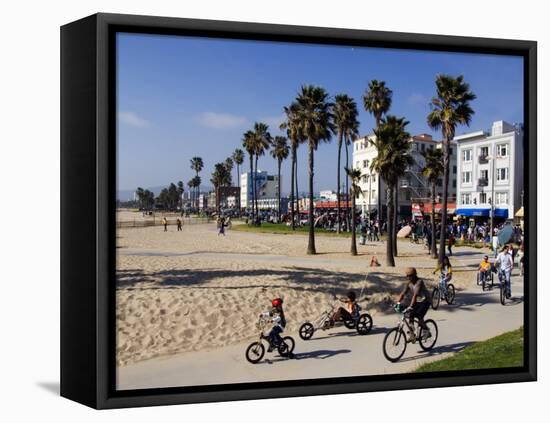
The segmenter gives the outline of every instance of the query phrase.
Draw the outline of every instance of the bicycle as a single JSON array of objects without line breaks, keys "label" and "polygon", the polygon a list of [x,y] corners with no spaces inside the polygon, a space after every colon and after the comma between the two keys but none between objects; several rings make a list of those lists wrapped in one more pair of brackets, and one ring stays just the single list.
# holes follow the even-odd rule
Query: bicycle
[{"label": "bicycle", "polygon": [[[330,308],[324,311],[317,319],[312,322],[307,321],[300,326],[299,331],[299,335],[302,340],[310,340],[317,330],[326,330],[331,328],[331,318],[337,306],[336,297],[332,297],[334,301]],[[354,329],[361,335],[365,335],[369,333],[373,325],[372,317],[367,313],[361,313],[362,307],[356,303],[351,320],[342,320],[344,326],[349,329]]]},{"label": "bicycle", "polygon": [[451,305],[454,301],[455,297],[455,286],[451,283],[446,283],[444,275],[440,275],[439,283],[434,289],[432,293],[432,302],[431,304],[433,309],[435,310],[439,307],[442,296],[446,300],[447,304]]},{"label": "bicycle", "polygon": [[283,337],[278,336],[278,341],[273,345],[270,343],[268,335],[265,334],[269,321],[261,317],[260,317],[256,325],[256,326],[260,333],[258,341],[251,343],[247,348],[245,354],[247,361],[253,364],[258,363],[264,356],[266,351],[263,341],[266,341],[272,348],[276,348],[281,357],[291,358],[295,347],[295,342],[293,338],[289,336]]},{"label": "bicycle", "polygon": [[500,293],[500,304],[504,306],[506,302],[506,299],[509,299],[511,295],[510,289],[509,288],[507,289],[506,279],[505,272],[499,269],[498,272],[499,283]]},{"label": "bicycle", "polygon": [[438,328],[436,322],[430,319],[424,321],[427,330],[421,327],[419,323],[418,318],[414,318],[412,325],[409,320],[411,310],[403,312],[399,304],[394,307],[395,311],[402,314],[398,321],[397,326],[390,330],[385,336],[383,342],[383,353],[386,359],[391,362],[396,362],[400,360],[405,353],[408,343],[414,343],[418,342],[423,351],[429,351],[434,347],[438,337]]}]

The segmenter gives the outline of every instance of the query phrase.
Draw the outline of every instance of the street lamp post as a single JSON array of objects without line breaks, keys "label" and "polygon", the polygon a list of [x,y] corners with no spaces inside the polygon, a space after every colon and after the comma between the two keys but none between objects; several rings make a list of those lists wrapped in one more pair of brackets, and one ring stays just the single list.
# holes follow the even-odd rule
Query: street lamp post
[{"label": "street lamp post", "polygon": [[488,158],[491,162],[491,196],[490,203],[491,207],[490,214],[490,233],[491,239],[492,239],[494,232],[494,210],[495,196],[494,188],[495,182],[494,184],[495,178],[495,162],[494,157],[488,157]]}]

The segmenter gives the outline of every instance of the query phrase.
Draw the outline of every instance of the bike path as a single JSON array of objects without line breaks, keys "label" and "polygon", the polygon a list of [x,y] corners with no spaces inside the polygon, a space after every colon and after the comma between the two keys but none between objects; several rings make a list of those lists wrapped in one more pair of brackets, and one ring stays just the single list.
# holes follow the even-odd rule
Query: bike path
[{"label": "bike path", "polygon": [[474,342],[484,340],[518,328],[523,324],[524,305],[523,300],[523,279],[516,275],[512,279],[512,299],[504,306],[500,305],[498,284],[490,291],[483,292],[479,289],[457,292],[456,304],[450,306],[443,302],[438,310],[429,310],[427,317],[437,321],[439,333],[435,348],[430,352],[423,352],[418,344],[408,344],[406,353],[398,363],[391,363],[383,357],[382,344],[385,333],[396,325],[399,316],[395,314],[388,315],[378,314],[373,315],[374,325],[371,333],[361,337],[354,331],[339,327],[326,331],[317,331],[309,342],[301,340],[297,333],[284,333],[294,337],[296,343],[294,359],[281,358],[275,353],[267,353],[259,364],[249,364],[245,358],[245,349],[254,339],[231,346],[209,351],[181,353],[167,358],[156,358],[120,368],[117,372],[117,389],[131,389],[254,382],[387,374],[409,372],[426,362],[446,357]]}]

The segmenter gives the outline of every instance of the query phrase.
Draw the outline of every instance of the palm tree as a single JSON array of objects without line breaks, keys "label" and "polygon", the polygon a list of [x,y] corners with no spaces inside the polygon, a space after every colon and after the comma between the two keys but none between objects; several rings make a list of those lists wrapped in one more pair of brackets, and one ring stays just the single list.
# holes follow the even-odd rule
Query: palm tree
[{"label": "palm tree", "polygon": [[[255,176],[258,172],[258,160],[260,156],[264,155],[265,152],[269,147],[271,145],[272,139],[271,135],[268,130],[268,125],[257,121],[254,125],[254,138],[255,164]],[[254,198],[256,210],[258,210],[257,186],[254,183]]]},{"label": "palm tree", "polygon": [[442,263],[445,253],[445,249],[447,218],[448,190],[450,159],[450,152],[451,140],[454,138],[457,125],[464,125],[469,126],[474,111],[469,103],[477,97],[474,93],[470,91],[469,84],[465,82],[462,75],[455,77],[448,75],[438,75],[435,81],[437,94],[432,99],[430,105],[432,109],[427,118],[428,125],[435,130],[442,129],[443,141],[443,161],[444,165],[443,180],[443,200],[441,216],[441,224],[439,252],[439,262]]},{"label": "palm tree", "polygon": [[[350,139],[352,137],[357,133],[358,124],[357,117],[358,115],[357,106],[354,100],[345,94],[339,94],[335,96],[335,101],[333,110],[334,116],[334,123],[337,129],[338,143],[337,168],[337,209],[338,217],[337,232],[341,232],[341,223],[340,218],[341,214],[340,197],[341,156],[342,144],[346,142],[346,169],[349,169],[349,156],[347,147]],[[349,192],[347,188],[345,192]],[[348,180],[346,177],[346,184]]]},{"label": "palm tree", "polygon": [[145,192],[143,188],[142,187],[138,187],[135,193],[141,208],[144,208],[144,198],[145,200],[144,194]]},{"label": "palm tree", "polygon": [[395,212],[393,200],[399,178],[405,173],[407,168],[413,164],[413,157],[409,154],[410,146],[410,134],[404,129],[408,123],[404,118],[398,118],[394,116],[388,116],[381,120],[375,132],[375,139],[370,141],[375,147],[377,151],[377,156],[372,160],[371,169],[379,174],[384,180],[386,184],[386,198],[388,230],[388,238],[386,247],[386,260],[388,266],[395,266],[394,255],[394,245],[395,240],[392,235],[395,231],[394,224],[394,214]]},{"label": "palm tree", "polygon": [[[232,169],[233,171],[234,163],[232,157],[228,157],[224,162],[224,164],[231,175]],[[232,183],[231,184],[232,186]]]},{"label": "palm tree", "polygon": [[[373,116],[375,120],[375,126],[378,130],[382,118],[390,109],[392,102],[392,90],[385,86],[385,81],[371,80],[368,85],[368,89],[363,96],[363,102],[365,110]],[[381,184],[380,177],[378,177],[377,188],[378,196],[377,213],[379,225],[380,227],[381,217]]]},{"label": "palm tree", "polygon": [[218,215],[220,212],[220,187],[227,186],[231,186],[231,171],[227,167],[225,162],[215,164],[214,168],[214,172],[212,173],[211,182],[215,188],[216,198],[216,208]]},{"label": "palm tree", "polygon": [[278,168],[278,188],[277,192],[278,198],[278,219],[280,222],[281,214],[281,167],[282,161],[288,158],[289,152],[289,147],[287,143],[287,138],[280,136],[275,136],[272,147],[271,152],[272,157],[277,160]]},{"label": "palm tree", "polygon": [[329,142],[335,129],[333,122],[333,116],[332,112],[333,104],[329,101],[327,92],[321,87],[310,85],[304,85],[296,100],[298,105],[297,118],[302,132],[307,140],[309,150],[308,154],[309,160],[309,234],[307,254],[316,254],[314,231],[314,206],[313,202],[314,160],[314,153],[317,149],[320,142],[323,141]]},{"label": "palm tree", "polygon": [[422,174],[430,184],[431,188],[431,216],[430,221],[432,233],[431,240],[430,250],[434,258],[437,258],[437,253],[435,235],[435,216],[436,194],[436,185],[439,179],[442,175],[444,171],[443,158],[443,153],[442,149],[429,149],[422,153],[425,160],[425,165],[422,169]]},{"label": "palm tree", "polygon": [[[254,168],[253,167],[255,151],[254,137],[254,133],[251,131],[247,131],[243,136],[242,144],[244,149],[246,150],[249,156],[250,170],[250,181],[252,188],[252,195],[254,198],[254,192],[255,178],[253,172]],[[252,197],[252,217],[254,222],[255,215],[254,202]],[[246,206],[248,207],[248,203]],[[248,192],[247,197],[248,199]],[[248,187],[245,188],[248,189]]]},{"label": "palm tree", "polygon": [[356,226],[355,222],[356,218],[356,213],[355,211],[356,203],[355,199],[362,193],[359,183],[361,176],[361,169],[351,169],[346,167],[345,170],[348,177],[351,181],[351,187],[349,193],[351,200],[352,204],[351,215],[351,230],[352,234],[351,241],[351,255],[355,256],[357,255],[356,236]]},{"label": "palm tree", "polygon": [[[198,177],[204,166],[204,165],[203,161],[201,157],[194,157],[190,160],[191,164],[191,169],[195,171],[196,177]],[[196,206],[198,210],[198,200],[200,192],[200,181],[199,184],[196,188],[196,199],[197,203]]]},{"label": "palm tree", "polygon": [[181,209],[183,208],[183,198],[182,198],[184,191],[184,185],[183,181],[178,181],[177,186],[178,201]]},{"label": "palm tree", "polygon": [[[244,160],[244,151],[238,148],[233,152],[232,157],[234,164],[235,162],[237,172],[237,176],[236,180],[237,186],[241,187],[240,186],[240,166],[243,164]],[[239,210],[240,208],[240,195],[238,200]]]},{"label": "palm tree", "polygon": [[299,212],[297,200],[298,195],[297,172],[297,150],[300,144],[305,141],[305,138],[298,119],[298,104],[294,102],[289,106],[283,108],[286,115],[286,121],[280,125],[280,129],[286,130],[287,136],[290,143],[291,159],[291,194],[290,198],[291,210],[291,219],[292,229],[295,230],[295,212]]}]

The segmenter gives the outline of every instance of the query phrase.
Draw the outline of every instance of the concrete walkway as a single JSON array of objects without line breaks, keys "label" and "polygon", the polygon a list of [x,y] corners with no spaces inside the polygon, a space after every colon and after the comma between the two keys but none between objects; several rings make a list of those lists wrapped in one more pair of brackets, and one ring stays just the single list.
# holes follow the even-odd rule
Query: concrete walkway
[{"label": "concrete walkway", "polygon": [[[408,344],[406,353],[399,363],[389,363],[382,354],[382,343],[385,333],[397,324],[398,315],[374,315],[374,326],[370,335],[360,336],[353,331],[340,327],[325,331],[317,331],[310,341],[302,341],[296,333],[285,333],[294,337],[296,344],[294,359],[281,358],[275,353],[268,353],[259,364],[249,364],[245,358],[245,349],[252,339],[235,345],[210,351],[182,353],[168,358],[158,358],[123,367],[118,369],[117,389],[132,389],[216,384],[371,375],[409,372],[426,362],[443,358],[464,348],[474,342],[483,340],[520,327],[523,323],[523,278],[515,275],[512,280],[512,299],[504,306],[500,305],[498,285],[491,291],[483,292],[479,289],[458,292],[454,305],[450,306],[443,302],[437,311],[429,310],[427,318],[435,319],[439,328],[438,340],[433,350],[428,353],[422,351],[418,344]],[[461,255],[459,250],[452,260],[464,265],[479,263],[479,255]],[[263,260],[272,260],[262,254]],[[284,257],[287,264],[291,259]],[[297,258],[292,260],[308,260]]]}]

